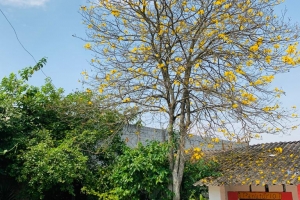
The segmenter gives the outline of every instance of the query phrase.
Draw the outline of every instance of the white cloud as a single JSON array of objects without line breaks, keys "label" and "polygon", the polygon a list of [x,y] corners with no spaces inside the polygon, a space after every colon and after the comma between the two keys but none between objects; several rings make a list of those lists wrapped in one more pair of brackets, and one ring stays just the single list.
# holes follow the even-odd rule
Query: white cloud
[{"label": "white cloud", "polygon": [[50,0],[0,0],[0,4],[7,5],[15,6],[19,6],[23,7],[21,6],[37,7],[45,5],[46,2]]}]

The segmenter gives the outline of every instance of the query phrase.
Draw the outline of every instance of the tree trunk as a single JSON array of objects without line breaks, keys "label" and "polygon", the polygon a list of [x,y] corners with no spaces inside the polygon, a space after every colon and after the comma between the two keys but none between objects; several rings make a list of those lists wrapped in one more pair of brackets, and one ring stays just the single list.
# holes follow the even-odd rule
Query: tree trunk
[{"label": "tree trunk", "polygon": [[[184,153],[185,149],[185,136],[186,138],[188,128],[190,124],[190,104],[189,97],[188,99],[189,93],[187,87],[185,87],[183,93],[183,98],[182,96],[183,101],[181,102],[181,106],[180,125],[179,123],[180,130],[180,134],[179,132],[180,137],[178,143],[176,155],[172,173],[173,179],[173,194],[174,192],[173,200],[180,200],[180,190],[183,177],[183,176],[185,161]],[[184,79],[187,80],[184,82],[187,82],[188,78]]]},{"label": "tree trunk", "polygon": [[[174,133],[173,126],[174,122],[172,118],[170,116],[168,128],[167,133],[168,131],[168,143],[172,145],[171,146],[169,150],[168,160],[169,162],[169,169],[172,173],[174,168]],[[172,174],[171,174],[169,178],[170,180],[170,184],[169,182],[168,188],[172,193],[173,191],[173,178]]]},{"label": "tree trunk", "polygon": [[173,179],[172,185],[173,189],[174,197],[173,195],[173,200],[180,200],[181,197],[180,192],[181,185],[183,176],[185,160],[184,161],[183,153],[184,151],[179,150],[178,154],[177,154],[175,163],[172,175]]},{"label": "tree trunk", "polygon": [[[170,184],[168,185],[168,189],[174,194],[173,199],[174,200],[180,200],[180,191],[183,174],[184,168],[184,161],[185,163],[183,152],[184,154],[184,147],[185,139],[180,133],[180,139],[174,143],[175,139],[173,127],[174,120],[170,120],[169,123],[168,133],[169,137],[169,144],[171,144],[171,146],[169,152],[169,168],[172,173],[170,177]],[[176,152],[176,157],[175,154],[175,150]],[[176,147],[178,148],[173,148]]]}]

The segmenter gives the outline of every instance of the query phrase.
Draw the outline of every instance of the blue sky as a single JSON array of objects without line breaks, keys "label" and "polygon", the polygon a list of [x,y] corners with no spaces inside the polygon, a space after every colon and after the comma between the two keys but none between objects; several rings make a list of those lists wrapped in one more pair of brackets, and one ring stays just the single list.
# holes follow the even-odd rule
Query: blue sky
[{"label": "blue sky", "polygon": [[[81,78],[80,73],[86,69],[90,69],[88,62],[92,57],[92,53],[83,48],[84,42],[71,36],[75,35],[84,37],[86,28],[82,23],[82,18],[79,12],[80,6],[85,4],[85,0],[0,0],[0,7],[10,21],[13,25],[18,34],[19,39],[29,52],[38,60],[43,57],[48,57],[48,62],[43,70],[47,76],[51,77],[53,84],[57,87],[63,87],[68,93],[77,89],[82,89],[82,85],[77,81]],[[8,75],[12,72],[16,72],[21,69],[27,66],[33,66],[35,63],[29,54],[21,47],[16,38],[12,29],[0,12],[0,78]],[[282,106],[290,107],[295,105],[300,109],[300,67],[290,72],[276,77],[273,85],[281,88],[286,91],[286,96],[282,98]],[[294,22],[300,22],[300,0],[287,0],[281,7],[277,9],[279,15],[280,10],[287,8],[287,16]],[[264,140],[254,142],[268,142],[279,141],[300,140],[300,130],[298,129],[289,136],[263,136]],[[45,76],[42,72],[37,72],[31,80],[30,83],[38,86],[43,84]]]},{"label": "blue sky", "polygon": [[[80,72],[90,67],[87,61],[91,59],[91,53],[83,48],[84,42],[76,38],[71,35],[85,36],[85,27],[81,24],[82,19],[79,13],[80,5],[84,4],[85,0],[68,1],[46,0],[0,0],[0,6],[2,10],[13,25],[18,34],[19,39],[30,53],[38,60],[44,56],[48,58],[48,62],[43,70],[47,76],[51,77],[55,86],[65,88],[67,93],[82,87],[78,80],[80,77]],[[21,69],[27,66],[33,66],[35,63],[29,54],[21,47],[16,38],[12,29],[0,12],[0,28],[1,32],[0,43],[0,70],[1,68],[0,78],[12,72],[16,72]],[[42,72],[38,72],[32,79],[30,83],[37,85],[41,85],[45,77]]]}]

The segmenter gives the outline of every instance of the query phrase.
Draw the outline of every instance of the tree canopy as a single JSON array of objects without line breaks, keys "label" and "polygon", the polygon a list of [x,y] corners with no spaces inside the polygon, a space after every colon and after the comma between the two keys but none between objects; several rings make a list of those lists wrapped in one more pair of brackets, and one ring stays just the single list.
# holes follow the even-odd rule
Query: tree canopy
[{"label": "tree canopy", "polygon": [[286,109],[281,107],[278,99],[284,92],[279,87],[271,88],[270,84],[277,74],[286,72],[299,65],[300,61],[298,48],[298,26],[290,24],[283,16],[277,16],[274,12],[274,8],[283,2],[276,0],[158,0],[99,0],[89,1],[89,6],[82,6],[82,13],[87,29],[87,36],[85,48],[94,52],[96,57],[91,60],[91,65],[95,66],[95,74],[83,73],[89,83],[106,97],[101,104],[105,108],[131,108],[125,115],[150,113],[156,116],[161,115],[167,129],[169,134],[169,144],[174,143],[174,129],[180,130],[178,144],[171,146],[168,153],[173,185],[169,187],[175,194],[173,199],[180,199],[179,191],[184,170],[185,157],[184,146],[186,138],[190,132],[198,132],[204,135],[221,135],[229,140],[245,141],[257,134],[267,133],[274,134],[281,132],[285,132],[298,127],[289,123],[292,117],[297,117],[293,110]]},{"label": "tree canopy", "polygon": [[[90,90],[64,95],[62,88],[56,89],[48,78],[42,87],[29,86],[26,82],[35,71],[40,69],[35,67],[27,68],[19,72],[19,76],[13,73],[8,76],[3,78],[0,84],[0,106],[1,110],[0,117],[0,175],[1,179],[13,181],[12,188],[7,188],[7,190],[16,191],[9,194],[19,195],[21,200],[27,197],[31,199],[58,199],[75,194],[78,198],[81,194],[80,190],[84,185],[96,184],[98,169],[112,164],[118,154],[122,153],[122,149],[125,144],[121,141],[116,124],[122,122],[122,116],[115,110],[101,110],[97,109],[97,100],[102,97],[92,94]],[[110,145],[101,145],[108,140],[110,141]],[[7,197],[0,195],[0,198],[7,199]],[[6,183],[0,183],[1,188]],[[0,190],[1,195],[4,191]]]}]

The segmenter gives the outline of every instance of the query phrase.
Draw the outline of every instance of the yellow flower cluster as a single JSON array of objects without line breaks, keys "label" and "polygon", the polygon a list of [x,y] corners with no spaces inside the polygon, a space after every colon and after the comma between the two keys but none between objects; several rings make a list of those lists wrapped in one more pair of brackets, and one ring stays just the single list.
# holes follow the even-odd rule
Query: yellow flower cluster
[{"label": "yellow flower cluster", "polygon": [[112,10],[111,13],[113,16],[118,17],[119,17],[120,13],[120,11],[116,10]]},{"label": "yellow flower cluster", "polygon": [[85,49],[91,49],[91,47],[92,47],[90,43],[86,43],[84,46]]},{"label": "yellow flower cluster", "polygon": [[273,106],[267,106],[262,109],[262,110],[266,112],[273,111],[279,108],[279,106],[277,103],[276,105],[272,107]]},{"label": "yellow flower cluster", "polygon": [[244,74],[246,73],[243,71],[241,66],[238,66],[238,67],[235,71],[238,73],[243,75]]},{"label": "yellow flower cluster", "polygon": [[280,48],[280,45],[278,44],[274,44],[273,48],[274,47],[276,49]]},{"label": "yellow flower cluster", "polygon": [[268,76],[264,76],[260,77],[262,78],[264,82],[271,83],[273,81],[274,77],[274,75],[270,75]]},{"label": "yellow flower cluster", "polygon": [[283,149],[280,147],[276,147],[275,150],[276,152],[281,153],[282,153]]},{"label": "yellow flower cluster", "polygon": [[101,93],[102,94],[104,90],[108,85],[106,84],[101,84],[98,89],[99,93]]},{"label": "yellow flower cluster", "polygon": [[163,68],[165,66],[164,63],[158,63],[157,66],[159,69]]},{"label": "yellow flower cluster", "polygon": [[218,37],[223,39],[225,41],[229,41],[229,37],[225,36],[227,35],[223,33],[219,33],[221,34],[218,34]]},{"label": "yellow flower cluster", "polygon": [[263,38],[258,38],[257,42],[252,46],[249,48],[249,50],[254,52],[258,50],[260,45],[263,43]]},{"label": "yellow flower cluster", "polygon": [[235,75],[232,71],[225,71],[224,73],[224,77],[225,76],[227,81],[232,82],[236,82],[237,79]]},{"label": "yellow flower cluster", "polygon": [[258,79],[254,82],[250,82],[250,85],[260,85],[268,83],[271,83],[273,80],[274,79],[274,75],[272,75],[266,76],[268,75],[260,77],[260,79]]},{"label": "yellow flower cluster", "polygon": [[181,57],[175,57],[174,61],[175,60],[177,62],[179,62],[183,60]]},{"label": "yellow flower cluster", "polygon": [[185,71],[185,67],[183,66],[179,66],[176,72],[178,75],[179,75]]},{"label": "yellow flower cluster", "polygon": [[233,103],[232,108],[237,108],[238,106],[238,104],[234,104]]},{"label": "yellow flower cluster", "polygon": [[131,101],[132,100],[128,97],[122,100],[124,101],[121,102],[127,103]]},{"label": "yellow flower cluster", "polygon": [[296,64],[292,57],[291,57],[287,55],[283,56],[282,55],[282,60],[283,62],[291,65],[295,65]]},{"label": "yellow flower cluster", "polygon": [[186,155],[187,154],[191,154],[191,161],[196,161],[200,159],[204,156],[204,154],[200,148],[199,147],[195,147],[195,148],[187,150],[185,150]]},{"label": "yellow flower cluster", "polygon": [[295,43],[294,45],[290,44],[287,49],[286,52],[288,54],[294,54],[295,53],[297,49],[297,45],[299,44]]},{"label": "yellow flower cluster", "polygon": [[220,139],[216,137],[214,138],[212,138],[212,142],[217,143],[221,142],[220,141]]},{"label": "yellow flower cluster", "polygon": [[174,86],[175,85],[179,86],[180,84],[181,83],[177,80],[175,80],[174,82]]},{"label": "yellow flower cluster", "polygon": [[242,98],[243,96],[242,103],[242,104],[247,105],[248,105],[256,101],[257,99],[253,94],[245,92],[244,90],[241,94]]},{"label": "yellow flower cluster", "polygon": [[221,5],[227,1],[225,0],[216,0],[214,3],[214,5]]}]

